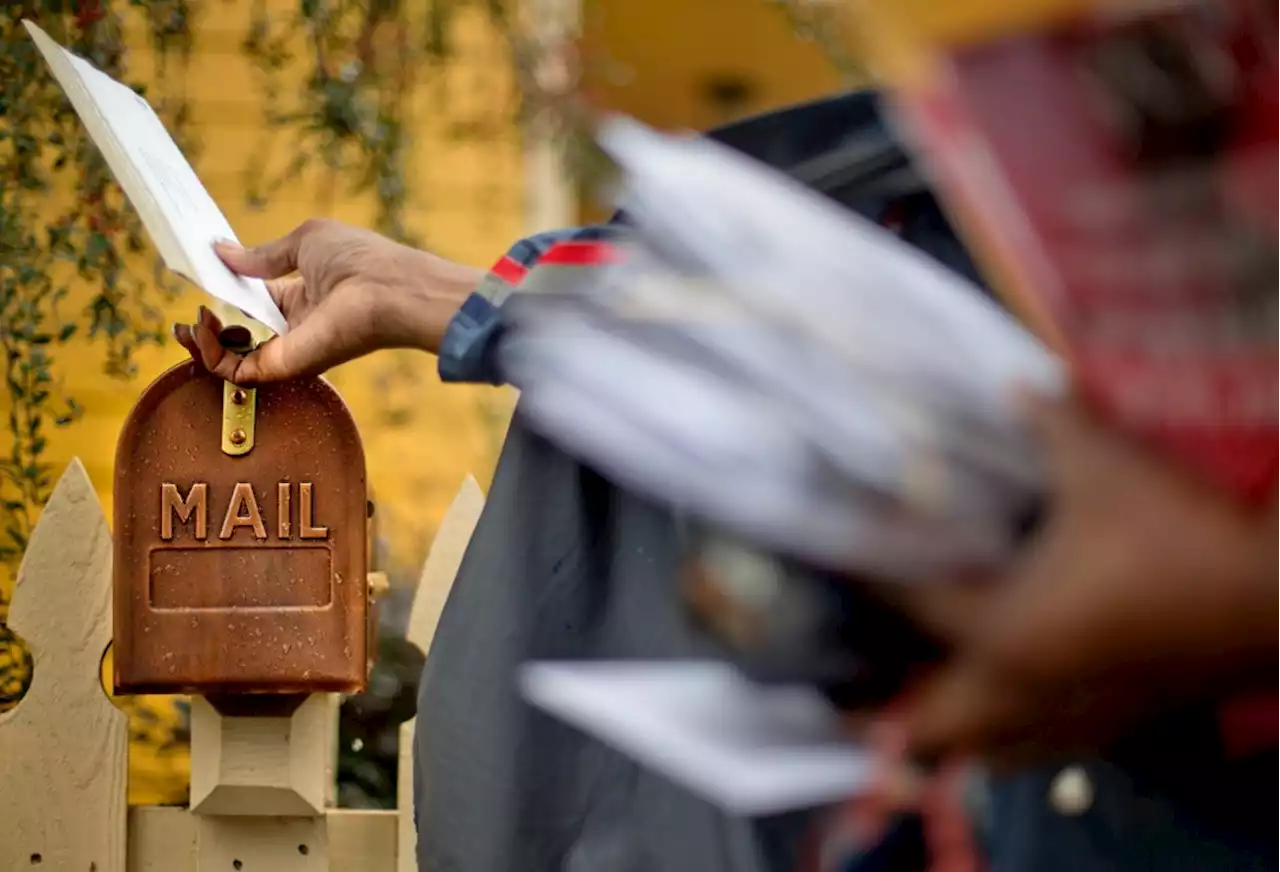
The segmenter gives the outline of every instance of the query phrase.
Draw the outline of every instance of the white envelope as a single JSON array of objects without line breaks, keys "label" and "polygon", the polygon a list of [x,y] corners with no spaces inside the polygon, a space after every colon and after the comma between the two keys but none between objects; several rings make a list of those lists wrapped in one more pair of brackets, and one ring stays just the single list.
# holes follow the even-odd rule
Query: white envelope
[{"label": "white envelope", "polygon": [[168,268],[278,333],[285,333],[288,325],[262,279],[240,277],[229,270],[211,248],[215,241],[237,241],[229,223],[148,102],[124,84],[99,71],[87,61],[61,47],[33,22],[23,23],[139,217]]},{"label": "white envelope", "polygon": [[841,737],[837,712],[819,695],[808,687],[765,687],[753,684],[728,664],[710,661],[629,661],[625,662],[537,662],[524,665],[519,676],[523,695],[534,705],[624,753],[733,814],[744,816],[761,816],[835,802],[856,794],[868,783],[869,754]]}]

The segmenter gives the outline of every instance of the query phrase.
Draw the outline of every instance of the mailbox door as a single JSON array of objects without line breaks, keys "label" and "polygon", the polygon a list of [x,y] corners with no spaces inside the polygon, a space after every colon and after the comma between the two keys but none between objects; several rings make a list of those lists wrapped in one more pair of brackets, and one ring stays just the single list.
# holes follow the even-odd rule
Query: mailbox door
[{"label": "mailbox door", "polygon": [[168,371],[145,391],[124,426],[117,451],[114,508],[115,522],[114,657],[116,689],[121,693],[362,691],[367,677],[366,480],[363,450],[353,419],[335,390],[319,378],[257,388],[253,448],[239,457],[222,451],[223,381],[186,362]]}]

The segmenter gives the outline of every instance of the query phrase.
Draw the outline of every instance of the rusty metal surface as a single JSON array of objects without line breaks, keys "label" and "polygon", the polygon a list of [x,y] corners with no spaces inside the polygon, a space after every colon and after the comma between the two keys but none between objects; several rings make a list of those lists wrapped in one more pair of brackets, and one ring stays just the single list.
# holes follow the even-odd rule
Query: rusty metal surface
[{"label": "rusty metal surface", "polygon": [[254,450],[236,457],[222,452],[224,382],[186,362],[166,372],[144,392],[125,423],[117,449],[114,502],[114,665],[117,693],[360,692],[366,684],[368,647],[367,500],[364,454],[354,422],[337,392],[319,378],[257,388]]}]

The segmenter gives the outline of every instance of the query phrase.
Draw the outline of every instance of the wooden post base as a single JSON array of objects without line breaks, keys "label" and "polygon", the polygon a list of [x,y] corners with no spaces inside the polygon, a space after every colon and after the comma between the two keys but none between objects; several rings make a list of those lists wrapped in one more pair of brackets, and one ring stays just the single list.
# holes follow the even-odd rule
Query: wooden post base
[{"label": "wooden post base", "polygon": [[327,694],[313,694],[288,716],[229,716],[221,714],[205,698],[193,697],[191,711],[191,812],[201,816],[315,817],[324,815],[328,791],[326,758],[331,754],[332,710]]},{"label": "wooden post base", "polygon": [[269,817],[228,817],[193,815],[195,826],[196,872],[316,872],[330,872],[327,820],[323,817],[298,817],[285,819]]}]

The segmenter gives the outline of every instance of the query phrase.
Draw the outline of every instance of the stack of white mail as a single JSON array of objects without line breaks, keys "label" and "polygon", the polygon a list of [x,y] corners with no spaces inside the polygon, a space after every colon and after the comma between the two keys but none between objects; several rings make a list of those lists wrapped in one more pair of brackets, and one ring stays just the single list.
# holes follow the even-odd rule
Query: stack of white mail
[{"label": "stack of white mail", "polygon": [[[526,301],[508,301],[512,324],[499,350],[499,365],[522,392],[521,407],[529,423],[621,484],[759,545],[820,566],[892,581],[928,580],[958,565],[1000,562],[1014,548],[1017,523],[1042,491],[1039,451],[1014,409],[1016,388],[1052,395],[1066,388],[1062,363],[976,288],[888,232],[779,174],[709,140],[665,137],[626,119],[604,125],[600,141],[622,170],[626,212],[635,228],[620,263]],[[823,803],[859,792],[868,778],[867,753],[842,738],[839,715],[811,688],[755,686],[726,663],[669,661],[650,663],[530,663],[521,678],[528,700],[736,813],[752,815]]]},{"label": "stack of white mail", "polygon": [[604,124],[599,140],[624,172],[626,212],[636,228],[622,261],[583,285],[511,308],[513,327],[500,350],[500,366],[522,393],[522,407],[533,425],[622,484],[767,547],[818,564],[898,580],[923,577],[955,565],[998,561],[1010,552],[1017,520],[1037,495],[1041,481],[1037,452],[1013,406],[1017,386],[1047,394],[1063,390],[1061,363],[981,291],[891,234],[761,164],[708,140],[668,137],[621,118]]}]

